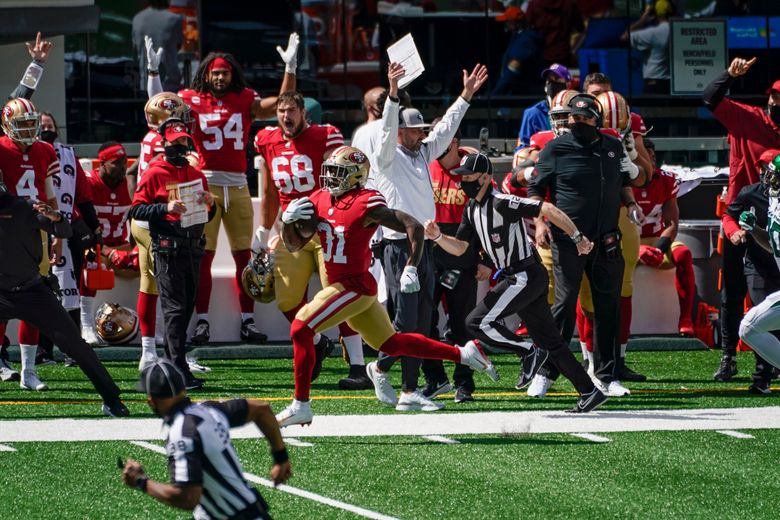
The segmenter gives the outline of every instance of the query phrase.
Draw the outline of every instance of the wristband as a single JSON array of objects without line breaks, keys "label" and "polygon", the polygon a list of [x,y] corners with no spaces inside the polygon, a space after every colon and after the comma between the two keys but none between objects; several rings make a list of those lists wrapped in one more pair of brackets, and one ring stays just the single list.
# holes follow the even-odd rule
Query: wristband
[{"label": "wristband", "polygon": [[276,451],[272,451],[272,456],[275,464],[281,464],[288,461],[289,457],[286,448],[283,447],[282,449]]},{"label": "wristband", "polygon": [[21,85],[35,91],[43,72],[43,67],[39,64],[33,60],[28,66],[26,70],[20,83]]},{"label": "wristband", "polygon": [[149,480],[147,476],[142,476],[136,477],[135,488],[144,493],[148,492],[147,491],[148,480]]},{"label": "wristband", "polygon": [[388,95],[388,99],[393,102],[398,103],[400,102],[400,98],[396,96],[392,96]]},{"label": "wristband", "polygon": [[570,238],[574,243],[576,245],[580,243],[584,239],[584,235],[581,231],[577,230],[574,234],[570,236]]},{"label": "wristband", "polygon": [[665,254],[667,253],[673,241],[668,237],[662,236],[655,242],[655,247]]},{"label": "wristband", "polygon": [[435,238],[431,239],[432,241],[437,242],[440,240],[441,240],[442,236],[443,236],[441,232],[440,232],[438,236]]},{"label": "wristband", "polygon": [[159,71],[157,70],[147,69],[147,72],[149,76],[157,76],[159,75]]}]

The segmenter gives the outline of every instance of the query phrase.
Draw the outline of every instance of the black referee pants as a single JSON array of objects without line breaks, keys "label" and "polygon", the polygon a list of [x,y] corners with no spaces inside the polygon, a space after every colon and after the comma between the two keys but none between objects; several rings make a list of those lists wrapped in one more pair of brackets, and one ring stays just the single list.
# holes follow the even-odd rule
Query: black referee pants
[{"label": "black referee pants", "polygon": [[[421,289],[415,293],[402,293],[400,289],[400,278],[410,254],[407,240],[386,240],[383,254],[385,275],[388,294],[388,311],[396,331],[407,333],[419,333],[427,336],[430,332],[433,312],[434,270],[433,257],[429,243],[426,241],[421,261],[417,268]],[[400,358],[402,366],[402,391],[411,393],[417,389],[419,372],[422,363],[426,371],[436,360],[423,360],[405,356]],[[388,356],[379,351],[378,366],[381,371],[388,372],[399,357]],[[430,373],[434,373],[434,367]]]},{"label": "black referee pants", "polygon": [[[579,255],[575,244],[568,238],[552,240],[553,270],[555,281],[555,300],[551,311],[567,348],[573,335],[576,319],[576,306],[583,274],[587,276],[590,283],[594,307],[594,364],[596,377],[605,383],[613,381],[621,363],[619,337],[619,303],[624,265],[624,261],[619,248],[612,257],[608,257],[599,243],[589,255]],[[558,371],[551,365],[546,365],[538,373],[552,379],[558,378]]]},{"label": "black referee pants", "polygon": [[198,285],[200,261],[203,255],[203,248],[180,247],[163,252],[156,248],[153,243],[154,272],[158,287],[165,328],[165,349],[166,355],[182,372],[188,379],[193,377],[186,360],[186,351],[187,329],[194,309],[196,293]]},{"label": "black referee pants", "polygon": [[513,275],[506,275],[486,296],[468,316],[467,325],[470,333],[484,343],[514,352],[524,357],[530,351],[522,345],[521,337],[504,325],[504,319],[514,314],[520,315],[534,343],[539,347],[549,351],[549,362],[573,383],[579,393],[587,393],[593,390],[593,384],[583,367],[576,360],[561,336],[547,302],[548,276],[545,267],[539,263],[534,263],[523,272]]},{"label": "black referee pants", "polygon": [[0,291],[0,320],[17,319],[26,321],[39,329],[41,333],[49,337],[67,355],[74,359],[93,384],[96,390],[107,403],[119,398],[120,390],[88,344],[82,338],[79,329],[52,292],[41,280],[17,292],[9,291]]}]

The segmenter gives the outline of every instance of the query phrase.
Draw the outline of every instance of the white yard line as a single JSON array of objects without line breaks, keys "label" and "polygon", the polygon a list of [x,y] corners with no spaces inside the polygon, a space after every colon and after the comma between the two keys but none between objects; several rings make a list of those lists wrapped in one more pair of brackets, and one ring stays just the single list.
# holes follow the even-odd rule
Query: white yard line
[{"label": "white yard line", "polygon": [[569,435],[576,437],[591,441],[597,443],[605,443],[610,442],[610,439],[606,437],[596,435],[589,433],[572,433]]},{"label": "white yard line", "polygon": [[14,448],[13,447],[1,444],[0,445],[0,452],[15,452],[18,451]]},{"label": "white yard line", "polygon": [[[329,506],[347,511],[363,517],[378,520],[398,520],[397,518],[376,512],[333,499],[295,487],[284,484],[274,487],[273,482],[269,480],[250,473],[245,472],[244,477],[249,481],[290,494],[318,502]],[[160,454],[166,455],[166,450],[162,447],[158,445],[143,441],[131,441],[131,443],[150,450]]]},{"label": "white yard line", "polygon": [[[780,429],[780,406],[755,408],[600,411],[588,414],[569,414],[562,411],[504,412],[447,413],[403,415],[399,414],[364,415],[315,415],[311,427],[294,426],[283,429],[284,436],[299,438],[365,436],[404,436],[490,434],[504,435],[584,432],[595,433],[650,431]],[[0,443],[9,442],[157,440],[162,437],[161,420],[151,419],[65,419],[0,421]],[[232,438],[253,438],[261,436],[258,429],[252,424],[231,431]]]},{"label": "white yard line", "polygon": [[732,430],[719,430],[715,432],[739,439],[753,439],[756,438],[752,435]]},{"label": "white yard line", "polygon": [[311,443],[303,441],[300,440],[292,437],[287,437],[284,439],[286,444],[291,446],[298,447],[312,447],[315,445]]},{"label": "white yard line", "polygon": [[456,444],[460,444],[460,442],[454,439],[448,437],[437,435],[426,435],[421,438],[434,442],[453,445]]}]

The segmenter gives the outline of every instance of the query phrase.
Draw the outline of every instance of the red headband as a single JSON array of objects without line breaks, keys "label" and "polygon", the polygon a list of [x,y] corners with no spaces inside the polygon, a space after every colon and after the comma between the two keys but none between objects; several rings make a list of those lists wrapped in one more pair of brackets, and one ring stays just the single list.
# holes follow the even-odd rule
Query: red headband
[{"label": "red headband", "polygon": [[106,161],[111,161],[126,157],[126,151],[124,147],[120,144],[115,144],[104,149],[98,153],[98,158],[101,162]]},{"label": "red headband", "polygon": [[217,57],[208,65],[207,71],[210,72],[215,68],[222,69],[226,69],[232,73],[232,65],[225,59],[221,57]]}]

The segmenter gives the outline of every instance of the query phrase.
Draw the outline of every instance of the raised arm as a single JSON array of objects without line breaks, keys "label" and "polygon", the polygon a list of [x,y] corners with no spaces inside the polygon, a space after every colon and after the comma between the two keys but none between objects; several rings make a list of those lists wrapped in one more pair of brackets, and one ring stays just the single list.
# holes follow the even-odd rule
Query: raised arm
[{"label": "raised arm", "polygon": [[[300,40],[298,34],[294,32],[289,36],[287,49],[283,49],[279,46],[275,47],[285,64],[285,73],[280,87],[279,94],[290,91],[295,91],[297,87],[297,78],[296,74],[297,66],[297,53]],[[255,101],[252,106],[252,113],[255,118],[260,119],[265,119],[272,118],[275,114],[277,100],[277,96],[271,96]]]},{"label": "raised arm", "polygon": [[33,61],[28,66],[18,86],[10,94],[9,99],[18,98],[23,98],[30,99],[35,91],[42,75],[44,65],[48,58],[51,49],[53,45],[50,41],[42,39],[40,32],[37,32],[35,43],[26,42],[27,49]]},{"label": "raised arm", "polygon": [[388,175],[395,156],[398,137],[399,114],[398,81],[406,73],[400,64],[395,63],[391,63],[388,68],[388,78],[389,82],[388,97],[385,103],[382,118],[382,127],[380,135],[379,146],[375,160],[376,162],[376,170],[382,175]]}]

